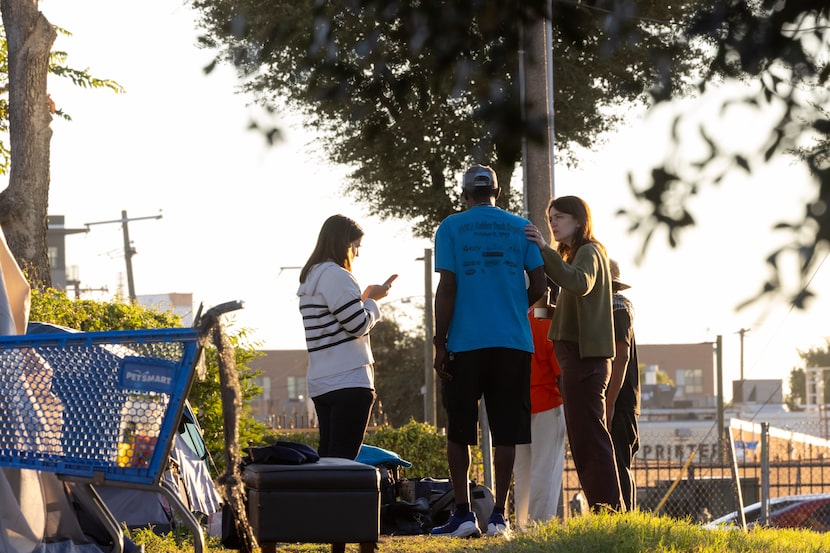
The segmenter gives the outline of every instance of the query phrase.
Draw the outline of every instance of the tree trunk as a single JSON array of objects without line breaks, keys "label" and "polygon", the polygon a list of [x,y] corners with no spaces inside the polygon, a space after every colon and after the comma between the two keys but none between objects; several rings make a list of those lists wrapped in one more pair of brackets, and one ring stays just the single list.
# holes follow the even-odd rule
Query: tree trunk
[{"label": "tree trunk", "polygon": [[[525,75],[527,120],[533,122],[546,121],[544,136],[527,140],[527,158],[524,163],[527,187],[526,194],[528,217],[533,224],[539,228],[544,235],[548,234],[547,214],[545,210],[552,194],[552,164],[550,142],[550,126],[553,116],[548,112],[549,96],[547,66],[552,52],[547,51],[546,34],[546,21],[543,19],[529,23],[525,29],[526,70]],[[546,241],[550,243],[554,237],[546,235]]]},{"label": "tree trunk", "polygon": [[51,280],[47,246],[47,226],[51,128],[52,111],[47,92],[47,80],[50,52],[57,33],[42,13],[37,10],[37,0],[0,0],[0,7],[7,40],[9,75],[9,135],[11,162],[8,188],[0,194],[0,222],[11,250],[32,286],[40,289],[51,286]]},{"label": "tree trunk", "polygon": [[213,342],[216,348],[221,390],[226,452],[226,472],[217,479],[223,485],[225,504],[231,509],[235,526],[240,542],[240,553],[252,553],[259,547],[248,520],[246,505],[246,492],[240,468],[241,459],[239,441],[239,414],[242,407],[242,397],[233,347],[225,331],[225,327],[221,317],[217,317],[212,333]]}]

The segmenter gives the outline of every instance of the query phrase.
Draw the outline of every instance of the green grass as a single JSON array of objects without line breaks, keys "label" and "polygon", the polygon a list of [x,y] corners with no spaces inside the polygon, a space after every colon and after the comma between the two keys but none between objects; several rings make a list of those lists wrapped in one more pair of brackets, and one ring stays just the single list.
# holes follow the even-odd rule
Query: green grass
[{"label": "green grass", "polygon": [[[473,552],[502,553],[745,553],[817,553],[830,551],[830,535],[803,530],[755,529],[745,533],[738,530],[708,530],[687,521],[679,521],[666,517],[656,517],[648,513],[635,512],[618,515],[608,514],[588,515],[569,519],[565,524],[554,521],[539,526],[508,541],[498,538],[434,538],[429,536],[381,537],[378,553],[450,553]],[[136,542],[145,544],[146,553],[166,553],[193,552],[192,544],[185,542],[179,544],[173,536],[158,537],[149,532],[141,531],[132,536]],[[277,552],[322,553],[330,551],[329,544],[281,544],[277,546]],[[211,553],[228,552],[212,539],[207,550]],[[347,546],[347,552],[358,552],[358,545]]]}]

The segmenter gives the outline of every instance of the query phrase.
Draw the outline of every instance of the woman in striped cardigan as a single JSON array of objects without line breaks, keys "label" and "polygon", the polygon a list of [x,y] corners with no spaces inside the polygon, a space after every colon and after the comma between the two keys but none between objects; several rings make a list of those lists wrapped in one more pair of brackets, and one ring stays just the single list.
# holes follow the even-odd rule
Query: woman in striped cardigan
[{"label": "woman in striped cardigan", "polygon": [[364,230],[354,221],[342,215],[334,215],[327,219],[322,227],[314,250],[300,273],[299,306],[304,325],[309,359],[307,378],[309,396],[313,400],[318,417],[320,440],[318,451],[321,456],[355,459],[361,446],[375,399],[373,359],[369,336],[371,330],[380,318],[377,300],[387,296],[391,282],[380,285],[370,285],[362,293],[351,271],[353,260],[357,257]]}]

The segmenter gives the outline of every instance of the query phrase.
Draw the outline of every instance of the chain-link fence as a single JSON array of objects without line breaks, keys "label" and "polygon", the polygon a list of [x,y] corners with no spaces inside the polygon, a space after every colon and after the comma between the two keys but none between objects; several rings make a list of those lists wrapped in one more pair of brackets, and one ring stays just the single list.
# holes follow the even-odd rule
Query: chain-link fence
[{"label": "chain-link fence", "polygon": [[[648,425],[641,428],[641,448],[632,464],[637,486],[637,505],[642,510],[703,522],[725,515],[739,509],[739,496],[734,482],[740,481],[741,498],[744,506],[761,501],[765,488],[769,499],[795,495],[830,492],[830,441],[797,431],[771,428],[765,434],[763,425],[732,419],[728,431],[719,437],[716,422],[698,424],[691,428],[682,424]],[[572,460],[568,452],[563,482],[563,517],[570,517],[585,511],[586,506]],[[828,519],[830,519],[830,500],[828,500]]]}]

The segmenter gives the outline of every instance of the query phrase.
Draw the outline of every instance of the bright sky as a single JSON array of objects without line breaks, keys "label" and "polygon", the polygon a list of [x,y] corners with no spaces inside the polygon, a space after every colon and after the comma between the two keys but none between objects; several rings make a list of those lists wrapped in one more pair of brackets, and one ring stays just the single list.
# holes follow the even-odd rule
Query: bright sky
[{"label": "bright sky", "polygon": [[[126,88],[126,94],[76,88],[51,76],[49,86],[52,98],[74,121],[53,121],[50,214],[66,216],[66,227],[83,227],[85,223],[119,219],[124,209],[130,218],[151,217],[162,211],[163,218],[130,222],[128,231],[138,253],[132,259],[136,294],[193,293],[194,303],[208,306],[239,298],[246,304],[234,319],[238,326],[250,328],[266,349],[304,349],[301,324],[296,307],[297,270],[309,255],[322,222],[334,212],[358,219],[366,232],[354,272],[362,286],[383,281],[392,272],[400,273],[388,302],[425,294],[422,256],[430,241],[411,239],[406,222],[379,222],[342,196],[344,168],[327,165],[319,149],[300,126],[282,121],[288,141],[270,148],[259,134],[247,129],[251,115],[262,113],[235,91],[237,83],[231,69],[224,68],[207,77],[202,70],[213,56],[197,47],[192,12],[179,1],[88,0],[41,0],[40,8],[51,22],[70,31],[73,37],[59,37],[56,47],[69,53],[69,66],[88,69],[97,77],[113,79]],[[801,170],[785,159],[751,178],[740,176],[702,193],[692,206],[699,225],[681,235],[681,248],[669,251],[664,234],[656,235],[641,266],[633,262],[643,239],[627,233],[627,223],[614,214],[621,208],[634,206],[625,175],[663,151],[668,137],[665,122],[640,122],[615,136],[598,152],[588,155],[579,170],[556,169],[556,193],[581,195],[593,209],[597,236],[619,262],[636,310],[635,325],[639,343],[694,343],[724,337],[726,394],[731,396],[731,380],[739,378],[739,329],[749,329],[744,338],[744,377],[785,379],[799,360],[797,350],[824,345],[830,288],[830,268],[820,270],[813,283],[814,290],[825,293],[803,314],[782,306],[736,312],[734,307],[758,291],[767,274],[763,259],[782,239],[770,230],[779,220],[797,220],[811,191]],[[67,264],[78,266],[82,287],[127,290],[121,224],[92,225],[90,233],[67,237]],[[757,116],[723,123],[742,132],[737,142],[743,147],[760,134]],[[710,117],[717,115],[711,106],[690,102],[684,109]]]}]

